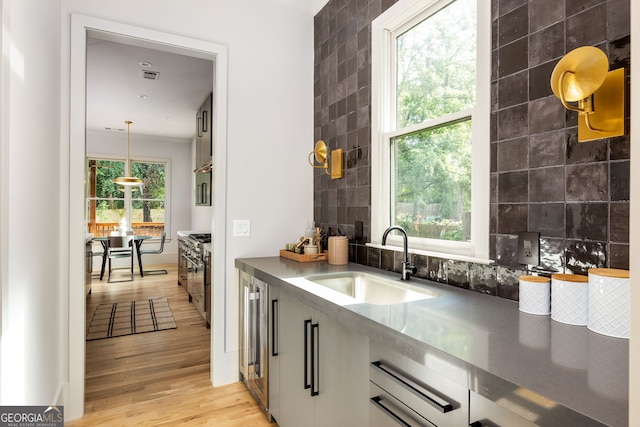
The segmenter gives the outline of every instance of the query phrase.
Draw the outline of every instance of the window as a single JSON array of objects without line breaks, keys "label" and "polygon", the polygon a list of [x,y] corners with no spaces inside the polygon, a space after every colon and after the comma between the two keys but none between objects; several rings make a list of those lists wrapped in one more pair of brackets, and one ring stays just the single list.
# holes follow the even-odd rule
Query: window
[{"label": "window", "polygon": [[372,234],[380,239],[385,228],[392,225],[400,225],[406,230],[412,248],[488,259],[489,204],[490,2],[479,0],[429,1],[401,0],[373,22],[372,35]]},{"label": "window", "polygon": [[119,176],[128,175],[125,171],[125,161],[105,159],[88,159],[87,198],[87,216],[90,232],[97,236],[107,235],[119,226],[119,222],[124,218],[135,233],[154,236],[160,236],[165,229],[167,223],[166,204],[167,162],[131,160],[131,176],[142,178],[144,182],[143,187],[124,187],[113,183],[113,179]]}]

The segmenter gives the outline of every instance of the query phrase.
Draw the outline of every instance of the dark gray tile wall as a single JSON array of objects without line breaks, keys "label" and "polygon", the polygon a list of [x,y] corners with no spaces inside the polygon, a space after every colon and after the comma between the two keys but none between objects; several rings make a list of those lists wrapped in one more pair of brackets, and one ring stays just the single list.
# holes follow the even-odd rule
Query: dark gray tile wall
[{"label": "dark gray tile wall", "polygon": [[[493,0],[493,57],[499,60],[493,67],[492,83],[497,101],[492,103],[492,127],[497,130],[490,139],[497,157],[492,173],[492,224],[492,258],[507,266],[517,267],[512,238],[520,231],[540,231],[543,242],[542,266],[562,271],[584,274],[589,267],[629,268],[628,252],[629,137],[612,138],[583,143],[577,143],[577,118],[575,113],[566,111],[550,90],[549,79],[553,68],[564,54],[579,46],[593,45],[603,49],[610,59],[611,69],[629,67],[629,0],[542,0],[519,2],[511,0]],[[524,95],[520,85],[528,79],[528,90]]]},{"label": "dark gray tile wall", "polygon": [[[629,268],[629,137],[622,137],[577,143],[577,116],[563,108],[550,90],[549,79],[556,62],[567,52],[582,45],[594,45],[604,50],[610,58],[611,69],[625,67],[628,75],[630,37],[629,0],[492,0],[492,49],[490,253],[495,265],[473,264],[433,257],[413,256],[412,260],[418,267],[418,276],[505,298],[518,299],[518,276],[524,272],[517,262],[517,234],[520,230],[541,232],[541,265],[563,272],[584,273],[591,267]],[[370,131],[371,22],[396,0],[332,0],[315,16],[314,140],[323,139],[331,149],[345,149],[345,179],[333,180],[319,168],[314,174],[314,217],[316,224],[333,234],[354,235],[355,220],[364,223],[364,242],[350,241],[350,261],[399,272],[401,254],[364,246],[370,239],[371,196]]]}]

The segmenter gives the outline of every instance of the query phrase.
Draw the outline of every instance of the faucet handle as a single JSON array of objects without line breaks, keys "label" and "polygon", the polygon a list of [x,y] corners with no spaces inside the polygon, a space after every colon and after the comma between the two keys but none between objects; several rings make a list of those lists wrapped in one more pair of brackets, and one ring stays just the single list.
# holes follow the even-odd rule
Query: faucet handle
[{"label": "faucet handle", "polygon": [[413,265],[411,265],[409,261],[401,263],[403,267],[402,276],[402,280],[409,280],[412,274],[416,274],[417,272],[417,267]]}]

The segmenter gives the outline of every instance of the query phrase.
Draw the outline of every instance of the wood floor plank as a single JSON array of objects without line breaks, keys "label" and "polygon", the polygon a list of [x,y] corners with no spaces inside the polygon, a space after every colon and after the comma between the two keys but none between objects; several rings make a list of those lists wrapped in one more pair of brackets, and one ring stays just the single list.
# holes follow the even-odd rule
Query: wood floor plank
[{"label": "wood floor plank", "polygon": [[237,383],[221,387],[212,387],[210,380],[210,331],[193,304],[189,303],[186,291],[177,284],[177,265],[164,265],[151,267],[168,269],[168,274],[138,277],[133,282],[109,283],[93,279],[92,292],[87,299],[87,326],[98,304],[167,297],[177,325],[176,329],[88,341],[86,347],[85,415],[80,419],[64,423],[68,427],[103,426],[201,426],[214,427],[276,426],[269,422],[243,384]]}]

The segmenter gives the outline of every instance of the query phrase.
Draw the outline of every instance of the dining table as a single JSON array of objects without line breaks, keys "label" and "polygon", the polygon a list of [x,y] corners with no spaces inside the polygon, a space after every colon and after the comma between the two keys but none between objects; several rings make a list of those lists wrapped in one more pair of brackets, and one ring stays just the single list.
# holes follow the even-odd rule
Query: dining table
[{"label": "dining table", "polygon": [[[134,235],[134,241],[133,239],[135,250],[137,255],[139,271],[141,277],[144,277],[144,272],[142,264],[142,260],[140,252],[140,248],[145,240],[153,238],[152,236],[144,235]],[[94,241],[100,242],[103,248],[103,257],[100,276],[100,280],[102,280],[104,275],[107,260],[108,248],[108,236],[102,236],[98,237],[94,237],[93,240]]]}]

